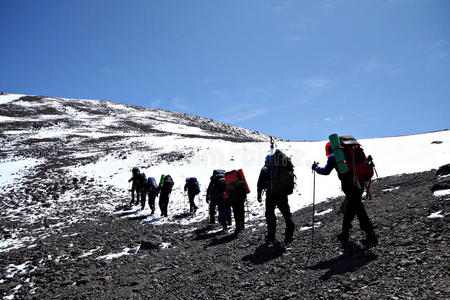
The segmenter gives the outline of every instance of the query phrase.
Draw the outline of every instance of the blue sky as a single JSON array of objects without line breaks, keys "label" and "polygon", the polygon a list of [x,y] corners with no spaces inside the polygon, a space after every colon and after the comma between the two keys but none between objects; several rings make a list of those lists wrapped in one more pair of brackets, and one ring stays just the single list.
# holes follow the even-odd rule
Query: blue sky
[{"label": "blue sky", "polygon": [[350,133],[359,138],[401,135],[449,128],[450,90],[450,1],[440,0],[269,1],[265,0],[187,1],[182,0],[110,1],[47,1],[1,0],[0,5],[0,91],[71,98],[102,99],[148,107],[154,107],[204,116],[292,140],[325,140],[331,132]]}]

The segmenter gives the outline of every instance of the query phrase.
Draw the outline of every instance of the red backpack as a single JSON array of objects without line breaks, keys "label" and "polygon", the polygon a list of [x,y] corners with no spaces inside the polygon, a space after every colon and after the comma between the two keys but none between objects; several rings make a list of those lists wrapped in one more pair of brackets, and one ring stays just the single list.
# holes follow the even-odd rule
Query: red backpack
[{"label": "red backpack", "polygon": [[361,187],[361,182],[366,189],[367,198],[372,199],[370,191],[371,180],[374,174],[374,166],[372,162],[366,156],[358,141],[354,137],[350,135],[342,135],[340,137],[341,145],[343,148],[346,161],[353,176],[353,181],[356,186]]}]

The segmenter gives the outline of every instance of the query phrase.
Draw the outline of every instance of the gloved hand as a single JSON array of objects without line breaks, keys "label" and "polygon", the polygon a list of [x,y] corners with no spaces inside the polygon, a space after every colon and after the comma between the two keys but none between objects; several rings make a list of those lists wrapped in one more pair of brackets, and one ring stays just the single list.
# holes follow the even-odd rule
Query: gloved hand
[{"label": "gloved hand", "polygon": [[312,165],[312,170],[315,171],[317,166],[318,166],[318,163],[316,162],[315,161]]},{"label": "gloved hand", "polygon": [[261,194],[258,194],[257,198],[258,202],[260,202],[261,204],[262,200]]}]

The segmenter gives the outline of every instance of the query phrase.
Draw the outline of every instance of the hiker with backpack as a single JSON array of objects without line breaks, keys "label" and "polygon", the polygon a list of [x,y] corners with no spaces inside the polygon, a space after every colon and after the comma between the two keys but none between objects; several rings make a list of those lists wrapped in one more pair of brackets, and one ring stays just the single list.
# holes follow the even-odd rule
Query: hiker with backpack
[{"label": "hiker with backpack", "polygon": [[174,183],[173,178],[169,175],[161,175],[161,177],[159,185],[157,190],[157,194],[159,194],[159,206],[161,210],[161,216],[167,217],[168,215],[167,210],[168,212],[168,207],[169,199]]},{"label": "hiker with backpack", "polygon": [[[137,188],[136,188],[140,196],[141,211],[142,209],[143,211],[145,207],[146,195],[148,191],[147,180],[145,173],[141,172],[137,175]],[[138,197],[136,205],[137,204],[139,204],[139,199]]]},{"label": "hiker with backpack", "polygon": [[311,169],[321,175],[329,175],[333,169],[336,169],[339,178],[341,182],[341,186],[346,198],[343,204],[343,211],[344,215],[342,225],[342,231],[337,237],[343,244],[347,243],[349,239],[349,233],[353,219],[357,216],[362,230],[366,233],[366,239],[362,242],[366,246],[373,246],[377,244],[378,240],[373,227],[362,202],[362,197],[365,186],[367,189],[367,196],[370,197],[370,182],[373,175],[373,168],[371,162],[366,157],[363,150],[360,145],[354,137],[349,135],[338,136],[334,133],[325,147],[327,157],[328,157],[326,166],[321,169],[315,161]]},{"label": "hiker with backpack", "polygon": [[250,192],[242,169],[226,172],[225,176],[226,184],[225,201],[228,202],[232,209],[235,220],[235,232],[236,234],[240,232],[244,229],[245,225],[245,202],[247,199],[246,195]]},{"label": "hiker with backpack", "polygon": [[184,191],[187,192],[190,206],[190,213],[195,213],[198,208],[195,204],[194,200],[195,196],[199,194],[200,192],[200,188],[198,180],[194,177],[189,177],[191,178],[186,178],[186,182],[184,187]]},{"label": "hiker with backpack", "polygon": [[[130,205],[138,205],[142,196],[142,190],[143,190],[141,174],[139,168],[137,167],[133,167],[132,170],[132,176],[128,181],[128,182],[132,182],[131,193],[131,200]],[[136,203],[135,200],[135,193],[136,195]]]},{"label": "hiker with backpack", "polygon": [[[268,155],[265,160],[265,164],[260,173],[257,186],[257,200],[262,203],[262,193],[265,189],[266,193],[265,208],[266,206],[265,214],[267,226],[267,231],[266,242],[271,243],[275,241],[276,229],[277,221],[275,213],[275,209],[277,206],[284,218],[286,223],[285,236],[285,244],[291,243],[293,239],[293,235],[295,230],[295,224],[293,220],[288,201],[288,195],[292,194],[294,189],[295,183],[294,167],[290,158],[285,155],[284,153],[277,149],[274,154]],[[273,141],[271,147],[273,150]]]},{"label": "hiker with backpack", "polygon": [[219,213],[218,221],[222,224],[224,232],[228,229],[228,224],[227,220],[231,218],[231,208],[228,207],[225,202],[224,196],[226,188],[225,174],[225,170],[214,170],[212,175],[210,179],[210,183],[207,190],[206,201],[210,206],[210,224],[215,224],[215,210],[217,205]]},{"label": "hiker with backpack", "polygon": [[[148,203],[151,210],[151,214],[154,214],[155,208],[155,201],[157,194],[157,190],[158,186],[154,177],[148,177],[147,182],[147,183]],[[145,204],[146,203],[144,203],[143,208]]]}]

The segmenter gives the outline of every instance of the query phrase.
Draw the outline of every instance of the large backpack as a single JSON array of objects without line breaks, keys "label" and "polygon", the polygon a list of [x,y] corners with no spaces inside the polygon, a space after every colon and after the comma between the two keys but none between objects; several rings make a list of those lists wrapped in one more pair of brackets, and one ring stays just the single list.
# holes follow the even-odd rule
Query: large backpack
[{"label": "large backpack", "polygon": [[169,193],[171,192],[174,185],[174,182],[171,176],[170,175],[166,175],[164,178],[163,189]]},{"label": "large backpack", "polygon": [[191,177],[186,180],[188,184],[189,188],[190,191],[191,189],[194,193],[194,195],[198,195],[200,192],[200,188],[199,183],[196,177]]},{"label": "large backpack", "polygon": [[226,188],[225,171],[223,170],[214,170],[211,179],[212,184],[211,193],[211,198],[215,200],[217,200],[223,198]]},{"label": "large backpack", "polygon": [[343,148],[346,161],[348,165],[353,178],[353,183],[357,186],[361,187],[361,182],[366,189],[368,199],[371,199],[370,188],[372,178],[374,174],[373,168],[366,156],[358,141],[354,137],[350,135],[343,135],[339,137]]},{"label": "large backpack", "polygon": [[244,196],[250,192],[245,176],[242,169],[238,169],[240,170],[233,170],[225,173],[226,186],[225,199],[229,198],[231,193],[232,196],[237,194],[241,196],[241,194]]},{"label": "large backpack", "polygon": [[156,190],[158,186],[154,177],[148,177],[147,183],[149,188],[151,189],[155,189]]},{"label": "large backpack", "polygon": [[266,165],[269,171],[269,188],[272,193],[280,195],[289,195],[293,193],[295,185],[295,181],[296,177],[294,173],[294,167],[290,158],[281,151],[277,149],[273,155],[268,155],[266,158]]},{"label": "large backpack", "polygon": [[146,184],[147,180],[145,173],[139,173],[137,176],[137,182],[138,186],[143,187],[145,187],[145,182]]}]

